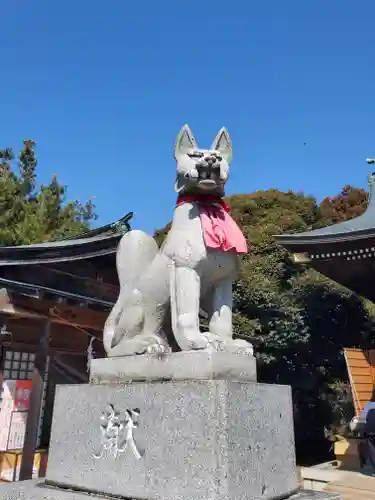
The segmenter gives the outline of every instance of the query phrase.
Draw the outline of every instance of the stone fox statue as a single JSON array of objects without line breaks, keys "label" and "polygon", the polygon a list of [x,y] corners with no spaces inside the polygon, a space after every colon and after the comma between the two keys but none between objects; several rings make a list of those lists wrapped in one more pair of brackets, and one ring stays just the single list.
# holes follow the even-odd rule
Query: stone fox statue
[{"label": "stone fox statue", "polygon": [[[171,352],[171,347],[185,351],[208,349],[223,350],[227,348],[243,350],[248,354],[252,353],[252,345],[242,340],[233,340],[232,323],[232,284],[238,269],[238,254],[247,252],[246,241],[240,230],[229,214],[229,209],[223,200],[225,183],[228,179],[232,150],[229,134],[224,128],[220,130],[209,150],[199,149],[190,128],[185,124],[177,137],[174,154],[177,164],[177,174],[175,189],[178,195],[171,228],[161,249],[153,238],[141,231],[133,230],[122,236],[117,253],[117,266],[120,285],[119,297],[105,324],[104,331],[104,345],[108,356]],[[199,311],[204,310],[209,317],[209,332],[201,333],[199,325]]]}]

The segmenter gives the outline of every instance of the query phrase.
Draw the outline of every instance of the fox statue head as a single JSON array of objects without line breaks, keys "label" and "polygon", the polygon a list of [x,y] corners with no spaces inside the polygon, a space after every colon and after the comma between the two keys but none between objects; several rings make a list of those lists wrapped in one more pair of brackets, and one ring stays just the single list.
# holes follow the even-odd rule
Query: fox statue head
[{"label": "fox statue head", "polygon": [[227,130],[223,128],[219,131],[212,144],[210,149],[198,149],[195,139],[188,125],[184,125],[177,137],[175,145],[174,154],[177,164],[177,176],[175,184],[175,192],[182,194],[212,194],[224,196],[224,186],[228,179],[229,175],[229,168],[232,158],[232,144]]}]

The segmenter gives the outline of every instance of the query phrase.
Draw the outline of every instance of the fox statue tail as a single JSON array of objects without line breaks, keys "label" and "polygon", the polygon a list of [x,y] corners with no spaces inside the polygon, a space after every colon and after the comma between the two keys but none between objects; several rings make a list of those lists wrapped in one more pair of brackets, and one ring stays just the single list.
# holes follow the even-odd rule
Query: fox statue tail
[{"label": "fox statue tail", "polygon": [[122,237],[117,250],[116,259],[116,263],[120,289],[119,296],[105,323],[103,334],[103,342],[107,354],[112,351],[126,334],[133,336],[142,327],[143,317],[142,294],[137,288],[137,283],[144,272],[155,258],[159,250],[156,241],[150,235],[138,230],[131,230]]}]

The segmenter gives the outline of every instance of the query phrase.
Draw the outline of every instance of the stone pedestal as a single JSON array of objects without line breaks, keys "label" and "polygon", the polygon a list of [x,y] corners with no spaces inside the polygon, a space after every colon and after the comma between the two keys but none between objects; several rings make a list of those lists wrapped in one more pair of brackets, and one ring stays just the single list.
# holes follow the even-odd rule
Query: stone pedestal
[{"label": "stone pedestal", "polygon": [[[58,388],[54,413],[54,433],[51,445],[46,479],[54,484],[128,498],[174,500],[229,499],[238,500],[273,499],[290,495],[297,491],[294,451],[293,425],[291,411],[291,396],[289,387],[238,382],[207,380],[203,381],[176,381],[117,385],[63,386]],[[102,440],[101,416],[109,404],[125,423],[117,441]],[[131,437],[126,443],[126,410],[137,427],[131,429]]]},{"label": "stone pedestal", "polygon": [[295,462],[291,392],[289,387],[259,384],[255,380],[255,360],[251,357],[229,354],[226,360],[221,353],[191,353],[172,354],[162,358],[143,356],[97,360],[92,363],[91,384],[84,385],[61,386],[57,387],[48,465],[45,483],[29,482],[27,493],[25,483],[0,486],[0,498],[5,499],[45,499],[80,500],[84,498],[128,498],[164,500],[270,500],[287,498],[291,500],[336,500],[339,495],[302,491],[298,491]]}]

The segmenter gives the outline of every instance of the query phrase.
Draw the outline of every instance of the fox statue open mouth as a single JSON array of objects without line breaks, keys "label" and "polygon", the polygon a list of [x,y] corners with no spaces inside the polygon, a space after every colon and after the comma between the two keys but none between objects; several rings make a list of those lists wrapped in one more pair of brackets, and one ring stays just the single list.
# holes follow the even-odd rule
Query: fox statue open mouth
[{"label": "fox statue open mouth", "polygon": [[[171,228],[161,248],[152,237],[141,231],[133,230],[125,234],[120,242],[117,253],[117,267],[120,285],[119,297],[106,322],[103,335],[104,345],[108,356],[119,356],[148,353],[166,353],[176,349],[185,351],[203,349],[225,350],[230,348],[252,355],[252,345],[243,340],[234,340],[232,328],[232,284],[238,271],[238,255],[247,252],[246,241],[240,229],[229,214],[229,208],[223,200],[232,156],[232,146],[228,132],[222,127],[209,150],[199,149],[190,129],[186,124],[177,136],[174,153],[177,164],[175,188],[177,199]],[[204,311],[209,319],[209,332],[200,332],[199,311]]]}]

